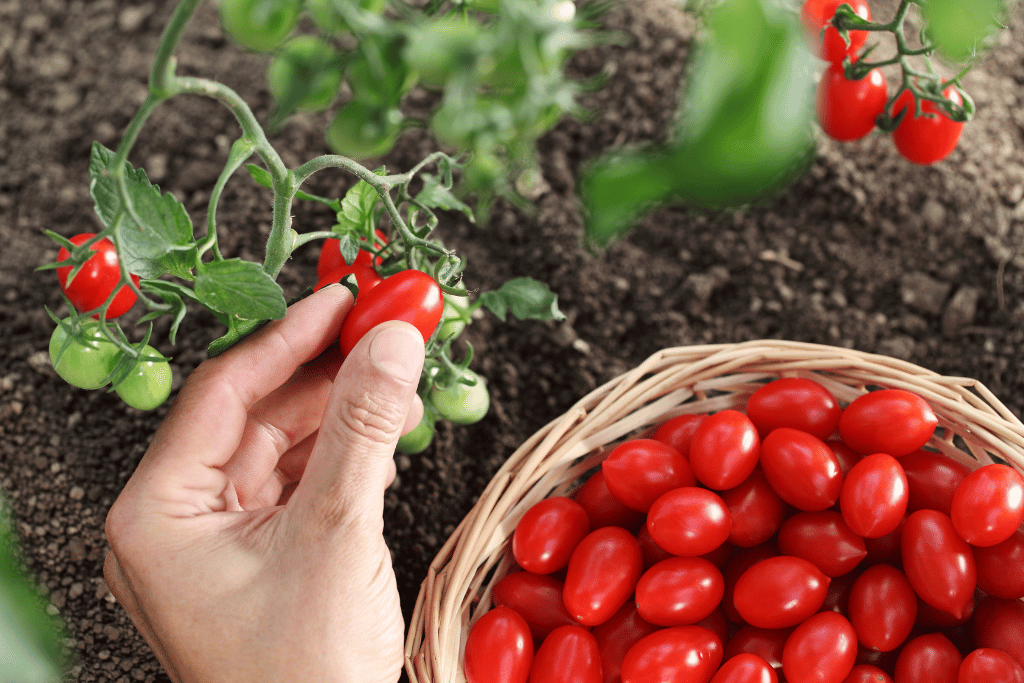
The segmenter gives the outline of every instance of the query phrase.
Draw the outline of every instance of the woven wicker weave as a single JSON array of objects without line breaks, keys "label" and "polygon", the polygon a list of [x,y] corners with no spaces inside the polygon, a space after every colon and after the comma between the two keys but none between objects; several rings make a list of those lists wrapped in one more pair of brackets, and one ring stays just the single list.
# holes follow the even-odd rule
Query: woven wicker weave
[{"label": "woven wicker weave", "polygon": [[406,668],[412,683],[459,683],[466,680],[462,672],[463,647],[471,623],[490,608],[490,588],[514,565],[506,546],[520,517],[534,504],[547,496],[569,494],[580,482],[580,477],[601,462],[614,444],[678,414],[714,412],[729,408],[743,409],[750,394],[766,381],[783,375],[811,378],[829,388],[844,405],[872,387],[899,388],[916,392],[929,402],[939,419],[939,428],[929,445],[973,468],[993,462],[994,455],[1024,472],[1024,425],[985,387],[973,379],[943,376],[915,365],[891,358],[836,347],[780,341],[757,341],[748,343],[670,348],[654,354],[635,369],[592,391],[563,415],[539,430],[506,461],[430,566],[411,619],[406,646]]}]

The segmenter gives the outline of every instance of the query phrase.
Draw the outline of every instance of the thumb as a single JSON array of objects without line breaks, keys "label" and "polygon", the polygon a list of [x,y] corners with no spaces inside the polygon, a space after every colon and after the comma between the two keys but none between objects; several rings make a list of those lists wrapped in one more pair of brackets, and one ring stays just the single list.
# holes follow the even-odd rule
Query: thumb
[{"label": "thumb", "polygon": [[356,523],[366,523],[376,530],[382,525],[384,491],[390,481],[396,443],[403,430],[414,399],[424,359],[424,341],[419,331],[409,323],[391,320],[374,328],[359,341],[345,360],[335,380],[319,432],[304,473],[290,503],[297,515],[316,522],[309,527],[321,532]]}]

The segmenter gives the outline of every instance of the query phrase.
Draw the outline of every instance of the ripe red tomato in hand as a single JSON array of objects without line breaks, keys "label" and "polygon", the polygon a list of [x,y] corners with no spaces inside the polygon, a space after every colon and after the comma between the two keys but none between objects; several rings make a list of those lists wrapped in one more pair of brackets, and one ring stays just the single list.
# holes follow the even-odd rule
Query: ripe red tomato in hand
[{"label": "ripe red tomato in hand", "polygon": [[[102,306],[119,282],[121,277],[120,265],[115,245],[109,239],[104,238],[91,245],[90,249],[96,253],[85,262],[69,284],[67,280],[74,266],[63,266],[56,269],[57,277],[61,288],[68,299],[80,312],[86,312]],[[122,285],[106,311],[106,319],[116,318],[127,312],[137,300],[137,295],[126,285]],[[81,233],[70,238],[70,242],[78,246],[95,236],[95,233]],[[62,246],[57,257],[58,262],[68,259],[71,253]],[[131,274],[131,278],[137,286],[140,280],[137,276]],[[94,318],[100,317],[95,313]]]},{"label": "ripe red tomato in hand", "polygon": [[[929,101],[922,102],[922,116],[916,116],[913,94],[905,90],[894,102],[892,109],[893,117],[906,108],[906,113],[900,124],[892,133],[892,140],[903,157],[916,164],[928,165],[946,158],[955,148],[963,128],[963,123],[951,120],[933,103]],[[945,96],[957,104],[962,104],[962,98],[955,86],[951,85],[944,90]]]},{"label": "ripe red tomato in hand", "polygon": [[363,336],[376,325],[391,320],[402,320],[415,326],[421,334],[425,342],[433,333],[441,318],[444,302],[440,287],[431,276],[421,271],[410,269],[393,274],[368,292],[352,307],[342,325],[340,343],[343,355],[347,356]]},{"label": "ripe red tomato in hand", "polygon": [[851,530],[840,514],[832,510],[811,512],[798,512],[784,521],[778,532],[778,545],[782,554],[799,557],[810,561],[829,577],[842,576],[852,571],[867,555],[864,539]]},{"label": "ripe red tomato in hand", "polygon": [[741,653],[727,660],[712,678],[710,683],[777,683],[778,678],[772,666],[762,658],[754,654],[748,653]]},{"label": "ripe red tomato in hand", "polygon": [[551,497],[538,502],[525,513],[517,525],[512,537],[512,551],[517,563],[525,570],[537,574],[550,574],[567,566],[572,553],[581,540],[590,532],[590,522],[584,509],[580,504],[566,497]]},{"label": "ripe red tomato in hand", "polygon": [[470,628],[465,647],[464,672],[469,683],[493,683],[497,681],[506,681],[510,683],[527,683],[534,654],[533,642],[528,625],[521,616],[509,608],[499,606],[482,615]]},{"label": "ripe red tomato in hand", "polygon": [[976,568],[970,546],[957,534],[949,517],[933,510],[920,510],[909,515],[904,523],[901,539],[901,549],[904,571],[916,593],[928,604],[959,617],[963,614],[974,592],[976,584]]},{"label": "ripe red tomato in hand", "polygon": [[890,533],[898,527],[906,510],[908,499],[908,484],[902,468],[896,458],[884,453],[876,453],[867,456],[854,465],[844,480],[840,497],[840,507],[843,518],[854,532],[863,538],[877,538]]},{"label": "ripe red tomato in hand", "polygon": [[358,291],[357,300],[383,281],[379,274],[370,266],[358,264],[340,266],[332,270],[319,279],[317,283],[313,288],[314,292],[330,284],[339,283],[346,276],[352,274],[355,278]]},{"label": "ripe red tomato in hand", "polygon": [[776,556],[758,562],[745,571],[738,579],[733,590],[733,603],[740,616],[749,624],[762,628],[776,629],[796,626],[818,611],[824,602],[830,578],[810,562],[802,558],[790,556]]},{"label": "ripe red tomato in hand", "polygon": [[648,531],[657,545],[674,555],[691,557],[703,555],[714,550],[724,543],[728,537],[732,526],[731,516],[725,502],[714,492],[698,487],[681,487],[668,492],[658,498],[650,508],[646,523]]},{"label": "ripe red tomato in hand", "polygon": [[620,610],[607,621],[595,627],[592,632],[600,649],[604,683],[619,683],[621,679],[621,665],[626,652],[637,642],[645,636],[656,631],[660,628],[646,621],[639,615],[634,601],[627,601]]},{"label": "ripe red tomato in hand", "polygon": [[867,0],[806,0],[801,11],[801,18],[816,53],[820,58],[833,63],[841,62],[848,55],[855,55],[867,41],[867,32],[862,30],[852,30],[848,32],[850,44],[846,44],[836,28],[830,25],[822,31],[823,27],[830,22],[839,6],[845,3],[850,4],[856,14],[862,18],[870,21],[871,15]]},{"label": "ripe red tomato in hand", "polygon": [[595,529],[607,526],[618,526],[633,531],[644,523],[644,513],[626,507],[613,496],[607,486],[603,469],[598,469],[573,493],[573,498],[585,509],[590,520],[591,528]]},{"label": "ripe red tomato in hand", "polygon": [[842,486],[842,475],[838,460],[830,447],[822,440],[806,432],[786,427],[774,429],[761,443],[760,465],[769,483],[782,500],[801,510],[808,511],[824,510],[832,506],[839,498]]},{"label": "ripe red tomato in hand", "polygon": [[[341,266],[350,265],[379,266],[383,260],[380,256],[374,257],[367,251],[361,248],[352,264],[347,264],[340,252],[340,241],[336,239],[325,239],[318,257],[317,270],[317,279],[322,280],[328,273]],[[375,249],[379,249],[388,243],[385,234],[379,230],[375,230],[376,238]]]},{"label": "ripe red tomato in hand", "polygon": [[760,439],[756,428],[749,418],[737,410],[724,410],[707,417],[697,428],[690,443],[689,462],[696,480],[709,488],[717,490],[729,489],[739,485],[751,474],[757,465],[760,447]]},{"label": "ripe red tomato in hand", "polygon": [[670,490],[684,486],[692,486],[696,483],[689,463],[677,450],[659,441],[651,439],[632,439],[615,447],[602,464],[606,485],[614,497],[628,507],[641,512],[647,512],[656,499]]},{"label": "ripe red tomato in hand", "polygon": [[1014,534],[1024,521],[1024,479],[1014,468],[1001,464],[990,464],[977,469],[966,477],[956,489],[952,500],[950,517],[959,535],[971,545],[985,547],[1005,541]]},{"label": "ripe red tomato in hand", "polygon": [[568,625],[557,628],[546,637],[536,652],[532,665],[529,679],[530,683],[603,683],[600,654],[597,642],[590,631],[578,625]]},{"label": "ripe red tomato in hand", "polygon": [[636,603],[639,614],[645,621],[660,626],[677,626],[694,624],[710,615],[719,604],[724,594],[724,582],[721,572],[710,562],[700,557],[671,557],[655,564],[640,577],[635,590]]},{"label": "ripe red tomato in hand", "polygon": [[657,428],[651,438],[671,446],[681,453],[688,460],[690,444],[694,433],[707,416],[706,414],[687,415],[675,416],[666,421]]},{"label": "ripe red tomato in hand", "polygon": [[573,553],[568,566],[563,593],[563,600],[567,609],[577,622],[586,626],[595,626],[606,621],[616,613],[633,593],[642,572],[643,560],[638,541],[627,531],[617,526],[601,527],[587,535],[579,544]]},{"label": "ripe red tomato in hand", "polygon": [[907,642],[901,650],[896,662],[894,678],[902,683],[956,683],[958,671],[962,660],[962,656],[956,646],[942,633],[932,633],[916,637]]},{"label": "ripe red tomato in hand", "polygon": [[722,661],[723,649],[721,641],[708,629],[697,626],[677,626],[659,630],[643,638],[631,647],[623,659],[621,671],[622,683],[708,683]]},{"label": "ripe red tomato in hand", "polygon": [[898,569],[888,564],[877,564],[864,570],[853,584],[848,601],[848,615],[861,645],[882,652],[893,651],[906,640],[914,626],[917,615],[917,597],[905,575]]},{"label": "ripe red tomato in hand", "polygon": [[863,454],[884,453],[897,457],[908,454],[921,448],[933,434],[938,422],[937,418],[931,408],[923,398],[911,392],[898,389],[886,389],[866,393],[857,398],[846,407],[839,421],[839,430],[842,440],[855,451]]},{"label": "ripe red tomato in hand", "polygon": [[729,509],[732,525],[727,541],[737,547],[751,547],[769,540],[779,529],[786,515],[786,505],[770,486],[760,470],[756,470],[741,484],[731,489],[721,492],[720,496]]},{"label": "ripe red tomato in hand", "polygon": [[866,76],[859,80],[847,80],[842,63],[831,64],[823,75],[816,91],[816,106],[819,125],[828,136],[839,141],[852,141],[865,137],[875,126],[876,118],[883,113],[888,97],[885,77],[879,68],[871,69]]},{"label": "ripe red tomato in hand", "polygon": [[1009,655],[995,648],[979,648],[969,652],[962,662],[958,672],[957,683],[1024,683],[1024,668]]},{"label": "ripe red tomato in hand", "polygon": [[847,619],[838,613],[829,611],[815,614],[796,627],[785,643],[783,654],[783,672],[788,683],[841,683],[852,672],[857,653],[857,638],[853,627]]},{"label": "ripe red tomato in hand", "polygon": [[908,481],[908,513],[923,509],[933,509],[949,515],[955,490],[971,471],[968,466],[936,452],[918,450],[899,459]]},{"label": "ripe red tomato in hand", "polygon": [[1011,537],[1000,543],[985,547],[972,547],[976,565],[978,588],[986,593],[1000,598],[1013,599],[1024,598],[1024,534],[1024,530],[1017,530]]},{"label": "ripe red tomato in hand", "polygon": [[495,606],[506,606],[521,615],[527,623],[534,639],[540,640],[557,627],[576,623],[565,607],[562,599],[563,583],[554,577],[535,574],[525,571],[516,571],[500,579],[491,589],[491,597]]},{"label": "ripe red tomato in hand", "polygon": [[746,414],[754,424],[762,439],[777,427],[788,427],[807,432],[823,440],[828,438],[835,430],[842,411],[838,402],[829,390],[813,380],[803,378],[788,377],[774,380],[756,390],[750,397],[746,405]]}]

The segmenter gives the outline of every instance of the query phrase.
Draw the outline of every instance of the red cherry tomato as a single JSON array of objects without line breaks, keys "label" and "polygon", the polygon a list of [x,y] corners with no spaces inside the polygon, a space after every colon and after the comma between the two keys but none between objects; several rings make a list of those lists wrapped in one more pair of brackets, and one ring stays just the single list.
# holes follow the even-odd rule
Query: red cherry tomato
[{"label": "red cherry tomato", "polygon": [[842,62],[847,55],[854,56],[867,41],[867,31],[855,30],[848,32],[850,43],[848,46],[835,27],[830,25],[824,28],[832,19],[837,8],[844,3],[850,4],[856,14],[867,21],[872,18],[867,0],[806,0],[801,11],[801,18],[817,56],[832,63]]},{"label": "red cherry tomato", "polygon": [[969,545],[957,534],[949,517],[933,510],[919,510],[906,518],[901,536],[901,549],[904,571],[915,591],[926,603],[959,617],[962,615],[975,589],[976,581],[976,569]]},{"label": "red cherry tomato", "polygon": [[674,556],[656,544],[650,534],[645,524],[637,532],[636,537],[640,546],[644,559],[644,569],[645,571],[659,562]]},{"label": "red cherry tomato", "polygon": [[727,542],[740,547],[751,547],[767,541],[778,531],[786,515],[786,505],[770,486],[761,471],[756,469],[746,480],[734,488],[721,492],[720,496],[729,509],[732,525]]},{"label": "red cherry tomato", "polygon": [[926,630],[944,630],[949,631],[968,622],[973,614],[976,604],[973,595],[959,617],[945,611],[932,606],[925,602],[918,596],[917,601],[917,616],[916,627]]},{"label": "red cherry tomato", "polygon": [[972,628],[975,646],[1000,649],[1011,656],[1024,667],[1024,602],[1017,600],[1008,600],[987,595],[978,604],[975,610]]},{"label": "red cherry tomato", "polygon": [[820,439],[806,432],[786,427],[774,429],[761,443],[761,467],[769,483],[782,500],[803,511],[816,511],[828,509],[838,500],[842,486],[842,475],[838,460],[832,450]]},{"label": "red cherry tomato", "polygon": [[734,623],[743,623],[743,618],[736,609],[734,599],[735,586],[740,576],[755,564],[765,559],[779,555],[779,550],[774,542],[770,541],[753,547],[739,549],[724,565],[722,569],[725,588],[722,604],[723,609],[727,618]]},{"label": "red cherry tomato", "polygon": [[979,648],[970,652],[964,659],[958,671],[957,683],[1024,683],[1024,668],[1009,655],[995,648]]},{"label": "red cherry tomato", "polygon": [[966,477],[957,488],[953,497],[950,516],[957,531],[964,540],[973,545],[982,547],[994,545],[1010,538],[1024,521],[1024,478],[1013,468],[1000,464],[990,464],[977,469]]},{"label": "red cherry tomato", "polygon": [[826,441],[826,443],[834,453],[839,463],[843,478],[862,457],[862,456],[851,449],[837,437]]},{"label": "red cherry tomato", "polygon": [[528,680],[534,653],[533,644],[528,625],[522,617],[508,607],[497,607],[482,615],[470,628],[465,647],[464,670],[468,683],[493,683],[497,681],[507,681],[511,683],[524,683]]},{"label": "red cherry tomato", "polygon": [[861,139],[873,130],[877,116],[883,113],[888,98],[885,77],[879,68],[871,69],[866,76],[859,80],[847,80],[842,63],[834,63],[825,71],[817,88],[816,103],[818,121],[823,131],[830,137],[839,141],[851,141]]},{"label": "red cherry tomato", "polygon": [[[317,279],[322,280],[326,274],[343,265],[363,265],[368,266],[379,265],[383,262],[381,257],[372,257],[370,253],[361,248],[352,264],[346,263],[340,252],[340,241],[336,239],[326,239],[322,245],[317,265]],[[377,243],[374,248],[380,248],[388,243],[385,234],[376,229]]]},{"label": "red cherry tomato", "polygon": [[694,486],[695,480],[690,465],[682,454],[664,443],[651,439],[634,439],[625,442],[614,448],[602,464],[606,485],[614,497],[628,507],[646,513],[657,498],[668,491],[683,486]]},{"label": "red cherry tomato", "polygon": [[1000,543],[985,547],[972,547],[976,565],[978,589],[1000,598],[1013,599],[1024,598],[1024,530],[1017,530],[1011,537]]},{"label": "red cherry tomato", "polygon": [[775,673],[777,677],[782,675],[782,658],[785,643],[793,629],[761,629],[748,624],[741,627],[729,640],[725,646],[725,659],[729,660],[741,654],[753,654],[768,663]]},{"label": "red cherry tomato", "polygon": [[706,489],[691,486],[674,489],[659,497],[650,508],[646,524],[652,539],[661,547],[673,555],[694,557],[713,551],[725,542],[731,530],[732,522],[728,508],[719,495]]},{"label": "red cherry tomato", "polygon": [[[909,161],[917,164],[928,165],[946,158],[955,148],[963,128],[963,123],[951,120],[933,103],[929,101],[922,102],[922,116],[916,116],[913,95],[908,91],[903,91],[895,101],[892,108],[893,117],[906,108],[906,113],[900,124],[892,133],[892,139],[901,155]],[[962,98],[956,87],[951,85],[944,90],[944,95],[957,104],[962,104]]]},{"label": "red cherry tomato", "polygon": [[848,617],[848,611],[849,597],[853,585],[860,573],[859,569],[837,577],[832,577],[823,604],[819,611],[833,611]]},{"label": "red cherry tomato", "polygon": [[[101,307],[120,281],[121,275],[119,261],[115,245],[109,239],[104,238],[91,245],[90,249],[96,253],[85,262],[68,285],[68,277],[74,266],[63,266],[56,269],[57,277],[61,288],[68,299],[80,312],[85,312]],[[135,303],[137,296],[127,285],[122,285],[106,311],[106,319],[116,318],[127,312]],[[81,233],[70,238],[70,242],[78,246],[95,236],[95,233]],[[70,252],[62,246],[58,252],[57,261],[64,261],[70,257]],[[140,280],[137,276],[131,274],[131,278],[137,286]],[[94,318],[100,317],[95,313]]]},{"label": "red cherry tomato", "polygon": [[611,526],[597,529],[586,536],[579,544],[573,553],[568,566],[563,593],[563,600],[567,609],[580,625],[593,626],[603,623],[613,616],[633,593],[642,572],[643,557],[638,542],[629,532],[619,527]]},{"label": "red cherry tomato", "polygon": [[781,526],[778,533],[778,544],[782,554],[800,557],[810,561],[829,577],[841,576],[853,570],[867,555],[866,547],[863,539],[851,530],[840,514],[832,510],[813,512],[800,512],[788,518]]},{"label": "red cherry tomato", "polygon": [[565,607],[562,599],[563,583],[554,577],[535,574],[525,571],[517,571],[502,578],[492,587],[491,596],[494,606],[505,606],[517,612],[527,623],[534,639],[540,640],[557,627],[576,623]]},{"label": "red cherry tomato", "polygon": [[613,496],[607,486],[603,469],[597,469],[590,477],[573,495],[573,499],[585,509],[590,520],[591,529],[595,529],[607,526],[617,526],[631,530],[635,529],[642,525],[645,519],[643,513],[626,507]]},{"label": "red cherry tomato", "polygon": [[814,614],[796,627],[785,643],[783,654],[783,672],[788,683],[841,683],[851,673],[857,654],[857,638],[853,627],[847,619],[839,614],[830,611]]},{"label": "red cherry tomato", "polygon": [[623,659],[621,673],[623,683],[708,683],[722,661],[723,646],[717,636],[707,629],[696,626],[677,626],[659,630],[643,638],[631,647]]},{"label": "red cherry tomato", "polygon": [[517,525],[512,537],[512,551],[517,563],[527,571],[539,574],[550,574],[567,566],[573,551],[578,544],[590,531],[590,523],[585,510],[580,504],[566,497],[551,497],[538,502],[525,513]]},{"label": "red cherry tomato", "polygon": [[909,495],[907,512],[913,512],[920,509],[934,509],[949,515],[955,490],[971,471],[968,466],[936,452],[918,450],[899,459],[907,478]]},{"label": "red cherry tomato", "polygon": [[855,664],[849,675],[844,679],[843,683],[893,683],[892,677],[882,669],[876,666],[868,664]]},{"label": "red cherry tomato", "polygon": [[706,414],[687,415],[671,418],[658,427],[651,438],[666,444],[675,449],[688,459],[691,440],[695,431],[707,416]]},{"label": "red cherry tomato", "polygon": [[857,634],[858,641],[864,646],[882,652],[892,651],[905,641],[913,628],[917,614],[917,598],[909,582],[900,570],[890,565],[878,564],[864,570],[853,584],[848,600],[848,616]]},{"label": "red cherry tomato", "polygon": [[772,666],[762,658],[754,654],[748,653],[741,653],[727,660],[712,678],[710,683],[777,683],[778,678]]},{"label": "red cherry tomato", "polygon": [[855,533],[866,538],[876,538],[892,532],[897,528],[905,513],[908,499],[908,484],[902,468],[896,458],[884,453],[876,453],[865,457],[852,468],[844,480],[840,497],[840,506],[843,518]]},{"label": "red cherry tomato", "polygon": [[747,416],[737,410],[724,410],[707,417],[697,428],[690,443],[689,462],[697,481],[712,489],[723,490],[737,486],[749,476],[757,465],[760,446],[757,430]]},{"label": "red cherry tomato", "polygon": [[702,627],[708,629],[717,636],[719,640],[723,643],[727,640],[730,630],[730,626],[725,616],[723,609],[719,606],[714,609],[708,616],[694,623],[693,625]]},{"label": "red cherry tomato", "polygon": [[830,580],[821,570],[805,559],[791,556],[777,556],[760,561],[745,571],[736,582],[733,594],[733,603],[740,616],[749,624],[763,628],[775,629],[795,626],[819,610],[824,602]]},{"label": "red cherry tomato", "polygon": [[864,542],[868,553],[863,563],[865,565],[880,563],[899,565],[902,561],[901,547],[900,543],[904,519],[893,532],[877,538],[865,538]]},{"label": "red cherry tomato", "polygon": [[904,683],[956,683],[957,675],[962,660],[962,656],[956,646],[945,636],[939,633],[932,633],[913,638],[904,645],[898,657],[895,668],[894,680]]},{"label": "red cherry tomato", "polygon": [[630,647],[645,636],[656,631],[660,628],[645,621],[640,616],[633,601],[629,601],[606,622],[595,627],[592,632],[598,644],[601,658],[604,683],[615,683],[621,680],[621,666],[623,658]]},{"label": "red cherry tomato", "polygon": [[788,377],[774,380],[756,390],[749,398],[746,407],[746,414],[754,424],[762,438],[778,427],[788,427],[807,432],[823,440],[828,438],[835,431],[842,411],[838,402],[830,391],[820,384],[810,379]]},{"label": "red cherry tomato", "polygon": [[330,284],[337,283],[349,274],[354,275],[358,289],[357,300],[384,280],[372,267],[359,264],[343,265],[336,268],[324,275],[313,288],[314,292]]},{"label": "red cherry tomato", "polygon": [[546,637],[536,653],[531,669],[529,679],[530,683],[602,683],[601,657],[595,637],[586,629],[578,625],[568,625],[557,628]]},{"label": "red cherry tomato", "polygon": [[844,411],[839,422],[839,430],[842,440],[855,451],[863,454],[874,453],[885,453],[897,457],[908,454],[922,447],[934,433],[938,420],[931,408],[923,398],[911,392],[898,389],[887,389],[869,392],[858,397]]},{"label": "red cherry tomato", "polygon": [[444,301],[440,287],[429,275],[421,271],[409,269],[391,275],[363,296],[352,308],[343,322],[340,337],[342,355],[347,356],[366,333],[378,324],[392,320],[400,320],[410,323],[418,329],[425,342],[434,333],[443,311]]},{"label": "red cherry tomato", "polygon": [[636,603],[639,614],[645,621],[660,626],[672,626],[691,625],[709,616],[719,604],[724,594],[724,581],[720,570],[705,559],[697,557],[672,557],[655,564],[640,577],[635,590]]}]

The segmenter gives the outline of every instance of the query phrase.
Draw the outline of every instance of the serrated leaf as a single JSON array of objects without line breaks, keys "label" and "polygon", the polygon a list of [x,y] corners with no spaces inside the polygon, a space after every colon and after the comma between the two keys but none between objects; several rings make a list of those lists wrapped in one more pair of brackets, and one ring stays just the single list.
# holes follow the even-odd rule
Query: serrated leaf
[{"label": "serrated leaf", "polygon": [[565,316],[559,309],[557,303],[557,295],[544,283],[525,276],[507,281],[498,290],[482,293],[479,298],[483,305],[503,321],[506,319],[508,313],[521,320],[564,320]]},{"label": "serrated leaf", "polygon": [[939,50],[949,58],[959,61],[972,57],[988,34],[996,28],[996,19],[1003,14],[1004,4],[1001,0],[928,0],[922,4],[922,12],[926,25],[927,34],[935,43]]},{"label": "serrated leaf", "polygon": [[355,262],[360,250],[358,241],[351,232],[347,232],[339,238],[339,250],[346,264],[351,265]]},{"label": "serrated leaf", "polygon": [[183,205],[170,193],[161,194],[159,187],[150,183],[143,170],[134,168],[126,162],[124,175],[128,196],[134,208],[134,218],[125,208],[116,182],[109,168],[116,154],[97,142],[93,144],[89,167],[90,191],[95,203],[95,209],[105,226],[111,226],[119,214],[123,213],[117,235],[118,255],[129,271],[143,278],[155,278],[166,273],[189,279],[198,259],[198,252],[194,244],[192,223]]},{"label": "serrated leaf", "polygon": [[360,235],[370,238],[373,234],[373,225],[374,209],[380,197],[374,188],[364,181],[360,180],[346,192],[341,204],[341,208],[337,215],[338,223],[342,229],[354,230]]},{"label": "serrated leaf", "polygon": [[423,188],[416,196],[417,201],[430,208],[445,210],[454,210],[461,211],[472,222],[476,222],[471,208],[455,196],[439,177],[424,173],[422,176],[424,184]]},{"label": "serrated leaf", "polygon": [[256,263],[239,259],[228,259],[201,264],[197,267],[194,292],[199,302],[214,311],[247,320],[258,320],[279,319],[285,316],[287,305],[281,287]]}]

